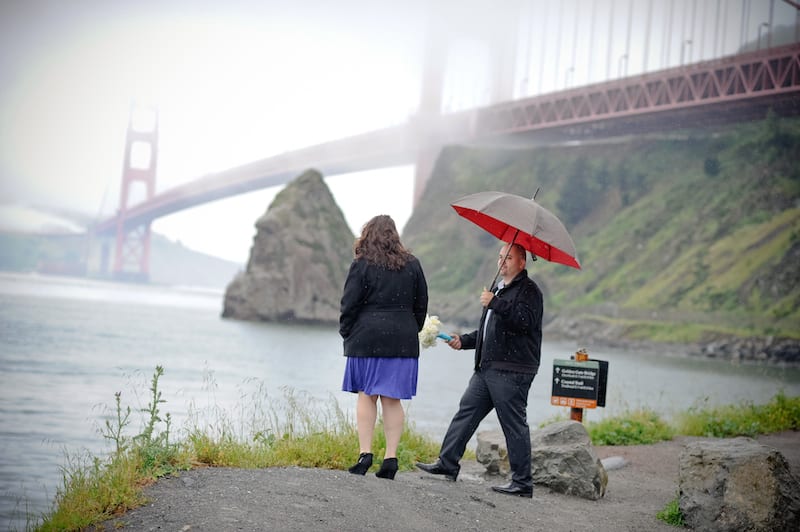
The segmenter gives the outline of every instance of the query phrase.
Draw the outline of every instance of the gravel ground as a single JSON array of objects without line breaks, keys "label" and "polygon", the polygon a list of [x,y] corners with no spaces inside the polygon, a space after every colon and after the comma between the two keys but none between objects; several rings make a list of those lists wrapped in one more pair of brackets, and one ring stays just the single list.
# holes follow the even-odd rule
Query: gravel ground
[{"label": "gravel ground", "polygon": [[[605,497],[596,502],[551,492],[546,488],[536,486],[532,500],[494,493],[489,487],[505,482],[503,478],[482,478],[483,467],[476,463],[464,463],[459,480],[453,483],[416,471],[399,473],[394,481],[376,478],[372,472],[361,478],[342,471],[290,467],[261,469],[201,468],[163,479],[146,489],[148,504],[107,522],[96,530],[161,531],[254,531],[269,530],[362,531],[379,529],[388,531],[489,530],[545,530],[551,532],[584,531],[672,531],[677,530],[657,519],[655,514],[677,495],[678,457],[686,442],[697,438],[678,438],[652,445],[595,448],[599,458],[621,457],[627,465],[608,471],[609,480]],[[757,438],[761,443],[779,449],[789,462],[796,477],[800,478],[800,432],[784,432]]]}]

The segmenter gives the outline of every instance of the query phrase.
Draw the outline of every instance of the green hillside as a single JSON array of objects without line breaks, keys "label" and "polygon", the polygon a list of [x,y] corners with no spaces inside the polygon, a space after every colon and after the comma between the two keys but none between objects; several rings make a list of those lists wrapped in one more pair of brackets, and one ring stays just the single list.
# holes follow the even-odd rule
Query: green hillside
[{"label": "green hillside", "polygon": [[689,342],[708,340],[718,335],[800,337],[800,161],[800,119],[779,119],[771,115],[763,121],[714,131],[689,131],[571,146],[510,149],[451,147],[443,151],[426,191],[404,231],[404,239],[423,263],[431,292],[430,311],[446,322],[475,325],[478,293],[495,276],[498,240],[457,215],[449,204],[464,195],[484,190],[498,190],[532,197],[538,188],[537,201],[560,217],[575,239],[582,271],[540,260],[528,266],[545,293],[546,319],[564,315],[623,323],[628,337],[662,341]]}]

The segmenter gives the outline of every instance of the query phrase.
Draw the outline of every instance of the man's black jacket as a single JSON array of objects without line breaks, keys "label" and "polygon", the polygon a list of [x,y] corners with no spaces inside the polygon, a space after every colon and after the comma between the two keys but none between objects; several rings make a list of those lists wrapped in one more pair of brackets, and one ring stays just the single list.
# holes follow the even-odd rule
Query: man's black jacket
[{"label": "man's black jacket", "polygon": [[[484,309],[478,329],[470,333],[460,336],[462,349],[475,349],[475,371],[488,368],[533,374],[537,373],[540,362],[542,333],[543,299],[541,291],[533,280],[528,277],[527,271],[523,270],[510,283],[499,290],[492,299],[488,307],[492,312],[487,324],[487,313]],[[483,337],[484,328],[486,328],[485,341]]]}]

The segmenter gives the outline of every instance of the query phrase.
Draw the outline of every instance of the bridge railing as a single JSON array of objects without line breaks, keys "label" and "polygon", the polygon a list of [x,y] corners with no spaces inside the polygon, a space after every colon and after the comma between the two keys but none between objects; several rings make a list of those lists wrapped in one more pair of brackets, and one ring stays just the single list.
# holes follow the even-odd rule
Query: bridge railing
[{"label": "bridge railing", "polygon": [[800,44],[786,46],[712,60],[622,79],[495,105],[477,110],[475,133],[476,137],[489,137],[582,124],[587,125],[616,117],[638,115],[660,111],[675,110],[748,99],[785,95],[795,98],[800,90]]}]

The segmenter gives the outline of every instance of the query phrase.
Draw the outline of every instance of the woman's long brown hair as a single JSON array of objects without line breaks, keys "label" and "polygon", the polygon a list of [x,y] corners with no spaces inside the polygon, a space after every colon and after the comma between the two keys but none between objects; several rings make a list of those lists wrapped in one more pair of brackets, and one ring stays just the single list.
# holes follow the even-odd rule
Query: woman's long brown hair
[{"label": "woman's long brown hair", "polygon": [[361,235],[354,243],[354,255],[356,259],[364,258],[369,264],[380,266],[390,270],[400,270],[414,256],[402,244],[393,219],[387,215],[379,215],[374,217],[363,226]]}]

